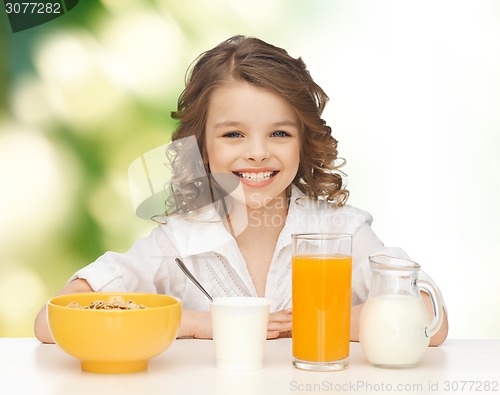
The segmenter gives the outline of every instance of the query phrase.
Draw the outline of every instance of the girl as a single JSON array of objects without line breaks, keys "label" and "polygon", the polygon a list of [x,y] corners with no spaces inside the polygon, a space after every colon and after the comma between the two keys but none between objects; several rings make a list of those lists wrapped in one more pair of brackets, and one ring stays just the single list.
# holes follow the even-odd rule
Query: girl
[{"label": "girl", "polygon": [[[75,274],[59,294],[94,291],[115,291],[165,293],[179,297],[183,302],[183,314],[179,336],[211,339],[211,328],[207,300],[176,266],[174,259],[179,256],[213,296],[265,296],[273,301],[268,327],[268,338],[290,335],[291,326],[291,234],[311,232],[349,233],[353,235],[353,280],[351,340],[358,340],[358,317],[368,292],[368,256],[377,252],[406,257],[402,250],[384,247],[371,228],[372,217],[367,213],[345,204],[349,193],[343,186],[337,155],[337,143],[321,115],[328,99],[324,91],[314,82],[301,59],[294,59],[283,50],[255,38],[235,36],[202,54],[195,63],[172,118],[179,120],[179,126],[172,138],[174,147],[187,146],[184,142],[194,139],[201,155],[201,166],[208,176],[205,182],[185,182],[190,167],[197,167],[175,149],[172,167],[176,180],[165,223],[158,225],[147,238],[138,240],[125,255],[109,252]],[[43,342],[53,342],[46,322],[45,305],[35,319],[35,336]],[[442,343],[447,336],[447,320],[430,342],[434,345]],[[208,190],[212,205],[194,204],[198,196],[201,200]],[[424,300],[432,314],[429,298],[424,294]]]}]

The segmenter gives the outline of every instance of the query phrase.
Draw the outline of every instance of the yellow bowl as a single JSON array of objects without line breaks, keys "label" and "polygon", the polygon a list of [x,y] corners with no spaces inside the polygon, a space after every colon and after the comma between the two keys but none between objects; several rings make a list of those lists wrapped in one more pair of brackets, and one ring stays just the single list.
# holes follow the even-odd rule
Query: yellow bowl
[{"label": "yellow bowl", "polygon": [[[128,373],[146,370],[150,359],[166,350],[178,334],[181,317],[181,301],[171,296],[158,294],[130,293],[95,293],[91,292],[56,296],[49,300],[47,313],[49,326],[53,339],[61,349],[80,360],[82,370],[101,373]],[[102,310],[82,309],[67,307],[73,301],[85,306],[97,300],[109,301],[113,297],[121,296],[125,301],[131,300],[138,304],[143,304],[148,308],[135,310]]]}]

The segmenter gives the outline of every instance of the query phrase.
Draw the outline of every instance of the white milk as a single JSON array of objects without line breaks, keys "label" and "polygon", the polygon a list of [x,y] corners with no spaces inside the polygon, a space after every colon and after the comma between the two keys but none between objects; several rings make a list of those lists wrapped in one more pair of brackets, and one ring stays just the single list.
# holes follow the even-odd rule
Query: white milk
[{"label": "white milk", "polygon": [[226,298],[215,298],[214,303],[210,303],[211,318],[215,348],[216,366],[221,369],[240,370],[249,370],[263,368],[264,346],[266,340],[268,319],[271,300],[257,297],[228,297]]},{"label": "white milk", "polygon": [[416,365],[420,360],[428,346],[430,339],[425,336],[425,329],[429,324],[429,317],[420,297],[401,295],[384,295],[380,296],[369,296],[362,311],[360,318],[360,330],[359,339],[366,357],[372,365],[400,367],[407,367]]}]

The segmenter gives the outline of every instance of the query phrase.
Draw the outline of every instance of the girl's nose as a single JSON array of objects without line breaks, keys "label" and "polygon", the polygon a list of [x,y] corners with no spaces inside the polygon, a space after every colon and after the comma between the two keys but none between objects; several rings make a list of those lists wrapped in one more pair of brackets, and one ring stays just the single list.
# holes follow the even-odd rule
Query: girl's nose
[{"label": "girl's nose", "polygon": [[269,158],[270,154],[267,144],[263,141],[259,140],[255,140],[253,141],[249,141],[246,150],[245,158],[250,161],[261,162]]}]

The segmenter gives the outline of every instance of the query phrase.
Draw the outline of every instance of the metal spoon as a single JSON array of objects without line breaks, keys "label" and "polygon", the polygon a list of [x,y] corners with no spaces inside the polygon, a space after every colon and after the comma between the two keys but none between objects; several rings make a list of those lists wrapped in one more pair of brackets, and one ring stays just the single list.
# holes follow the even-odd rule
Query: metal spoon
[{"label": "metal spoon", "polygon": [[213,298],[212,297],[197,280],[193,275],[187,268],[180,258],[175,258],[175,260],[177,264],[182,271],[207,297],[211,302],[213,302]]}]

